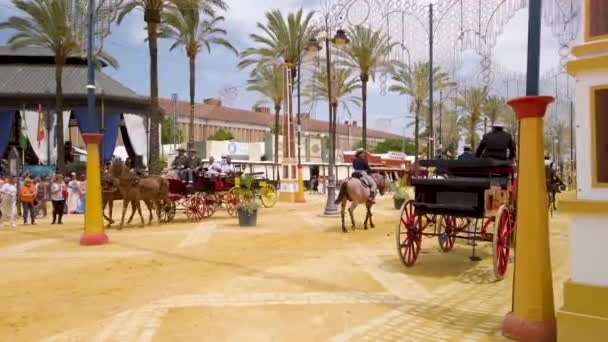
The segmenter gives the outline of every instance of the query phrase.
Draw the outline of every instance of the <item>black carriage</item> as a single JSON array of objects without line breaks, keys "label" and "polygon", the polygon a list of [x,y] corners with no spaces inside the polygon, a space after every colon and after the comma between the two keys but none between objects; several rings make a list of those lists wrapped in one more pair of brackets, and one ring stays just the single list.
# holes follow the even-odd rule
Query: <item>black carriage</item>
[{"label": "black carriage", "polygon": [[471,161],[451,160],[437,160],[421,161],[422,166],[435,168],[435,174],[441,174],[442,178],[413,178],[411,183],[415,188],[415,198],[406,202],[403,206],[396,234],[397,246],[400,258],[405,266],[410,267],[414,265],[420,253],[423,237],[437,238],[440,249],[444,252],[450,251],[454,246],[456,239],[467,239],[473,246],[472,260],[479,260],[475,255],[475,246],[477,241],[493,242],[494,272],[498,280],[502,279],[506,273],[508,265],[512,239],[515,225],[515,190],[516,184],[512,162],[487,159],[479,159]]}]

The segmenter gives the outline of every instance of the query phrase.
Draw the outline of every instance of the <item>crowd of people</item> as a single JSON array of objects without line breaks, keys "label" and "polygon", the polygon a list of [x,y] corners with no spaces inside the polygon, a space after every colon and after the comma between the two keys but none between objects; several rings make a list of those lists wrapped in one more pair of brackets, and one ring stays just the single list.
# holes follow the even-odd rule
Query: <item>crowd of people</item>
[{"label": "crowd of people", "polygon": [[23,219],[23,224],[36,224],[36,219],[40,217],[47,217],[49,201],[51,202],[52,210],[52,224],[62,224],[63,214],[83,214],[85,205],[86,183],[84,175],[77,177],[76,173],[72,173],[69,178],[59,174],[31,179],[26,171],[19,179],[15,176],[8,176],[0,177],[0,226],[16,227],[17,205],[21,205],[21,215]]}]

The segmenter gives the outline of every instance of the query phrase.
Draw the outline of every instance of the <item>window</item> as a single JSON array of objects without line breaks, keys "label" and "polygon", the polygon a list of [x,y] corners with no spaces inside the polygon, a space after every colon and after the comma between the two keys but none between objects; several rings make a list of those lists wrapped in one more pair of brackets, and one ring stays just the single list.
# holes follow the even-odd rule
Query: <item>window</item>
[{"label": "window", "polygon": [[608,1],[604,0],[587,0],[588,7],[587,11],[586,26],[586,39],[589,40],[608,39]]},{"label": "window", "polygon": [[591,113],[592,117],[592,139],[593,153],[592,158],[593,184],[602,187],[608,187],[608,135],[604,134],[608,129],[608,86],[593,88],[592,101],[592,109]]}]

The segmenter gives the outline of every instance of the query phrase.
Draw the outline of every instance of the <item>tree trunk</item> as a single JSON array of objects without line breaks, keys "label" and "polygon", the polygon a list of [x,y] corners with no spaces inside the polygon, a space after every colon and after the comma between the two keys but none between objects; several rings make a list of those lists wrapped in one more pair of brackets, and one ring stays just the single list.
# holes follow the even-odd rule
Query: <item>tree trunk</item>
[{"label": "tree trunk", "polygon": [[151,21],[147,22],[148,37],[150,60],[150,106],[149,110],[150,122],[149,133],[150,137],[149,140],[148,167],[150,174],[156,175],[160,173],[159,157],[160,157],[159,135],[160,113],[158,93],[158,53],[157,38],[158,34],[157,29],[158,23]]},{"label": "tree trunk", "polygon": [[[63,101],[62,78],[63,67],[65,62],[63,58],[56,58],[55,78],[56,84],[56,118],[57,150],[57,174],[64,174],[65,170],[65,153],[63,115]],[[48,162],[50,165],[50,160]]]},{"label": "tree trunk", "polygon": [[362,87],[362,143],[363,149],[367,151],[367,89],[368,75],[361,75]]},{"label": "tree trunk", "polygon": [[194,117],[195,95],[195,56],[189,56],[189,64],[190,80],[189,78],[190,86],[190,112],[189,131],[188,148],[190,149],[194,147]]},{"label": "tree trunk", "polygon": [[275,105],[275,116],[274,137],[274,162],[277,163],[279,162],[278,158],[279,158],[279,118],[281,107],[280,105]]}]

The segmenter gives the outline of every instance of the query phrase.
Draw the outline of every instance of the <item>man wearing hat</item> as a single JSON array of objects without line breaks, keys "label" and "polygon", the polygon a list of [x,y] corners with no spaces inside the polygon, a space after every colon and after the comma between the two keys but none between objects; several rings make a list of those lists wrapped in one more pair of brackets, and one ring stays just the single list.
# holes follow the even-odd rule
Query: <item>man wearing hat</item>
[{"label": "man wearing hat", "polygon": [[476,151],[475,157],[490,158],[500,160],[514,160],[516,153],[516,146],[514,141],[512,135],[504,131],[504,124],[501,122],[497,122],[493,124],[491,132],[485,134]]},{"label": "man wearing hat", "polygon": [[197,156],[198,151],[191,148],[187,150],[187,154],[184,168],[182,172],[183,174],[182,178],[186,178],[189,183],[193,183],[194,177],[194,170],[200,165],[201,161],[200,157]]},{"label": "man wearing hat", "polygon": [[183,179],[187,178],[184,176],[186,176],[183,172],[183,170],[187,167],[188,163],[188,159],[185,155],[185,149],[179,147],[176,151],[178,152],[178,156],[175,157],[172,163],[172,169],[177,171],[179,176],[182,180]]},{"label": "man wearing hat", "polygon": [[458,156],[458,160],[471,160],[475,159],[475,157],[472,152],[472,148],[470,146],[466,145],[463,149],[463,153]]},{"label": "man wearing hat", "polygon": [[355,157],[352,164],[355,172],[360,174],[365,182],[369,185],[370,189],[370,200],[373,204],[376,193],[377,189],[377,185],[373,178],[368,174],[371,170],[367,161],[365,157],[365,149],[359,148],[356,152]]}]

